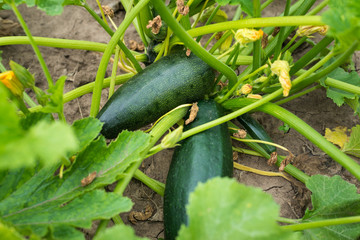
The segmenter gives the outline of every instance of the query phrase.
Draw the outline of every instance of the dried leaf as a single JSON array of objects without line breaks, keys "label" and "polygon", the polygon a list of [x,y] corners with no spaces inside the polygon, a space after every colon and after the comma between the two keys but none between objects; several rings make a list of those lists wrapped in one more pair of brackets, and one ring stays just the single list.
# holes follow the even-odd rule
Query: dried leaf
[{"label": "dried leaf", "polygon": [[147,205],[144,211],[131,211],[129,215],[129,221],[134,224],[139,220],[140,221],[144,221],[150,218],[152,215],[154,211],[151,205]]},{"label": "dried leaf", "polygon": [[199,112],[199,107],[197,106],[197,102],[195,103],[193,103],[192,108],[191,106],[189,118],[185,121],[185,125],[187,125],[192,122],[193,122],[197,115],[198,110]]},{"label": "dried leaf", "polygon": [[341,149],[343,148],[345,143],[348,141],[348,137],[346,133],[347,132],[347,128],[346,127],[338,126],[339,127],[335,127],[332,132],[329,128],[326,128],[325,132],[325,136],[324,136],[326,139],[334,144],[338,145]]}]

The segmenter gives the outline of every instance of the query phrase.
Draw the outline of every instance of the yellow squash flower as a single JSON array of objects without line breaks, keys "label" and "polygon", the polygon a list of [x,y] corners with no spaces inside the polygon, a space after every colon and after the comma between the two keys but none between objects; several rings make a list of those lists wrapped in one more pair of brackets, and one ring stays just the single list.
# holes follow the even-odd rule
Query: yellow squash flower
[{"label": "yellow squash flower", "polygon": [[1,82],[16,96],[22,98],[23,94],[24,88],[22,84],[15,75],[13,71],[5,71],[7,72],[0,73],[0,82]]},{"label": "yellow squash flower", "polygon": [[326,35],[327,32],[329,28],[327,25],[321,26],[315,26],[308,25],[304,26],[300,26],[296,33],[297,33],[297,35],[301,37],[305,36],[309,36],[317,32],[322,35]]},{"label": "yellow squash flower", "polygon": [[276,60],[275,62],[271,64],[271,72],[279,77],[279,81],[283,89],[283,96],[288,96],[292,85],[291,82],[289,73],[290,69],[289,63],[287,61],[281,60]]},{"label": "yellow squash flower", "polygon": [[247,44],[258,40],[261,39],[264,33],[263,32],[260,28],[260,30],[244,28],[245,29],[239,29],[235,34],[235,39],[243,46]]}]

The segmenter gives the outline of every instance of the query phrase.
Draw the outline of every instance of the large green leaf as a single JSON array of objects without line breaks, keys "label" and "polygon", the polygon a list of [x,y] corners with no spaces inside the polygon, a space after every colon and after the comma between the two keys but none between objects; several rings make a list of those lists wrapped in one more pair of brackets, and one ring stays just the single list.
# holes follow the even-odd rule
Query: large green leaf
[{"label": "large green leaf", "polygon": [[[23,3],[27,4],[28,7],[32,7],[36,6],[40,9],[44,11],[49,15],[58,15],[62,13],[63,11],[63,7],[65,4],[65,0],[15,0],[16,5],[17,4],[21,4]],[[8,9],[9,9],[9,6],[3,6],[4,4],[5,3],[11,1],[9,0],[0,0],[0,10],[2,7]]]},{"label": "large green leaf", "polygon": [[[47,235],[48,227],[50,226],[56,229],[59,224],[66,224],[79,227],[88,227],[90,219],[107,218],[117,214],[121,211],[115,207],[110,209],[102,208],[93,213],[92,217],[78,219],[74,218],[66,217],[70,214],[71,210],[77,208],[81,209],[81,205],[88,201],[90,202],[94,199],[93,205],[87,208],[92,208],[96,209],[105,202],[123,198],[121,196],[103,195],[106,193],[95,193],[91,193],[95,189],[110,184],[116,181],[123,172],[127,169],[129,165],[135,161],[139,161],[145,157],[150,138],[150,136],[142,132],[133,132],[123,131],[116,140],[107,146],[104,138],[102,137],[91,143],[81,152],[80,152],[71,168],[66,171],[61,179],[53,174],[59,165],[44,167],[25,183],[10,195],[0,202],[0,214],[3,220],[8,221],[19,229],[29,229],[41,236]],[[88,186],[81,183],[91,173],[97,173],[93,181],[88,181]],[[85,215],[74,210],[78,216]],[[57,220],[63,218],[61,222],[56,222],[54,216]],[[94,119],[89,121],[98,121]]]},{"label": "large green leaf", "polygon": [[299,234],[284,230],[277,224],[276,219],[279,215],[279,207],[274,201],[270,195],[265,193],[258,189],[237,183],[234,179],[222,178],[215,178],[204,183],[200,183],[195,190],[190,196],[187,211],[189,218],[189,224],[186,228],[183,224],[179,232],[178,240],[203,239],[211,240],[226,239],[226,240],[249,239],[299,239]]},{"label": "large green leaf", "polygon": [[[38,172],[41,166],[37,163],[35,166],[29,167],[23,167],[11,170],[6,170],[0,171],[0,200],[1,200],[15,191],[23,184],[29,180],[36,172]],[[74,122],[72,128],[79,143],[79,150],[83,149],[90,144],[93,139],[97,136],[101,129],[102,123],[98,119],[92,118],[83,118],[85,119],[78,120]],[[20,124],[24,130],[28,130],[33,126],[42,121],[45,121],[49,123],[53,121],[51,114],[39,113],[32,113],[28,115],[24,118],[20,120]],[[74,150],[73,152],[68,152],[68,156],[75,154]]]},{"label": "large green leaf", "polygon": [[104,231],[100,234],[95,237],[94,240],[146,240],[149,238],[141,238],[136,236],[133,229],[131,227],[124,225],[116,225],[116,226],[109,228]]},{"label": "large green leaf", "polygon": [[75,150],[77,149],[77,141],[70,126],[65,123],[60,122],[38,121],[31,116],[31,121],[36,121],[38,124],[34,124],[21,122],[17,114],[15,105],[8,101],[6,89],[0,83],[0,169],[4,170],[35,166],[39,160],[46,165],[52,164],[58,162],[61,157],[65,156],[68,151]]},{"label": "large green leaf", "polygon": [[328,6],[329,4],[329,10],[322,14],[322,21],[330,26],[329,34],[337,39],[340,43],[341,47],[345,50],[349,46],[360,39],[360,5],[358,0],[330,0]]},{"label": "large green leaf", "polygon": [[114,193],[107,193],[103,190],[94,190],[76,198],[70,202],[66,204],[59,200],[55,200],[46,202],[40,206],[25,209],[3,216],[3,219],[12,223],[17,228],[23,231],[30,229],[40,236],[44,236],[47,232],[47,228],[51,225],[55,227],[63,225],[67,225],[84,228],[90,228],[92,220],[99,219],[108,219],[122,212],[129,211],[132,206],[131,200]]},{"label": "large green leaf", "polygon": [[0,235],[2,239],[11,240],[24,240],[24,239],[20,233],[16,231],[16,229],[12,227],[6,225],[1,222],[0,223]]},{"label": "large green leaf", "polygon": [[[312,192],[312,203],[313,207],[311,210],[307,209],[302,222],[309,222],[321,220],[352,216],[360,214],[360,197],[355,186],[345,181],[339,176],[329,177],[321,175],[313,175],[306,183],[307,188]],[[352,239],[357,239],[360,235],[360,224],[346,224],[344,225],[338,225],[304,230],[304,235],[305,239],[325,239],[329,240]]]}]

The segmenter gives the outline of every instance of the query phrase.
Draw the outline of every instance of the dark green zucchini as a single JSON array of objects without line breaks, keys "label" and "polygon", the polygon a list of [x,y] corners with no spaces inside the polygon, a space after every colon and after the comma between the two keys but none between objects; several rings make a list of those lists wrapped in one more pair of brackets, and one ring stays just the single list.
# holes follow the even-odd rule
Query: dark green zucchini
[{"label": "dark green zucchini", "polygon": [[209,94],[213,87],[215,75],[212,68],[195,55],[191,54],[188,58],[184,52],[178,52],[162,58],[158,61],[152,64],[136,75],[118,89],[101,110],[97,116],[100,121],[104,123],[101,133],[107,138],[114,138],[123,130],[136,130],[156,120],[167,112],[181,104],[190,103],[203,99],[205,95]]},{"label": "dark green zucchini", "polygon": [[[250,136],[254,139],[262,140],[264,141],[273,142],[272,140],[265,130],[262,125],[249,115],[250,114],[245,113],[237,118],[237,119],[245,129]],[[260,146],[269,154],[273,153],[271,152],[276,152],[276,147],[271,145],[263,144],[259,143]]]},{"label": "dark green zucchini", "polygon": [[[188,224],[188,219],[185,207],[188,202],[189,195],[195,188],[199,182],[206,182],[208,179],[219,176],[224,177],[231,177],[233,172],[232,146],[228,129],[227,124],[222,124],[192,136],[180,142],[180,146],[176,148],[171,163],[166,182],[164,198],[164,215],[165,239],[170,240],[175,239],[180,228],[181,224]],[[186,130],[192,128],[216,119],[223,116],[223,108],[213,100],[203,101],[198,102],[199,111],[195,120],[183,129]]]}]

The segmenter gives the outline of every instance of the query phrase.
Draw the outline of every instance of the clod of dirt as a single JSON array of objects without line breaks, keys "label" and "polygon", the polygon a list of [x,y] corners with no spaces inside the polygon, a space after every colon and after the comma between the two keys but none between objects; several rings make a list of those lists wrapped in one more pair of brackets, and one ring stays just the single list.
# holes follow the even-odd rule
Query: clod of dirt
[{"label": "clod of dirt", "polygon": [[21,28],[20,24],[8,19],[4,19],[0,17],[0,37],[9,36],[17,35],[20,33],[21,29]]},{"label": "clod of dirt", "polygon": [[130,212],[128,217],[130,222],[136,225],[137,221],[144,221],[149,219],[152,215],[154,211],[151,205],[147,205],[143,211],[132,211]]}]

